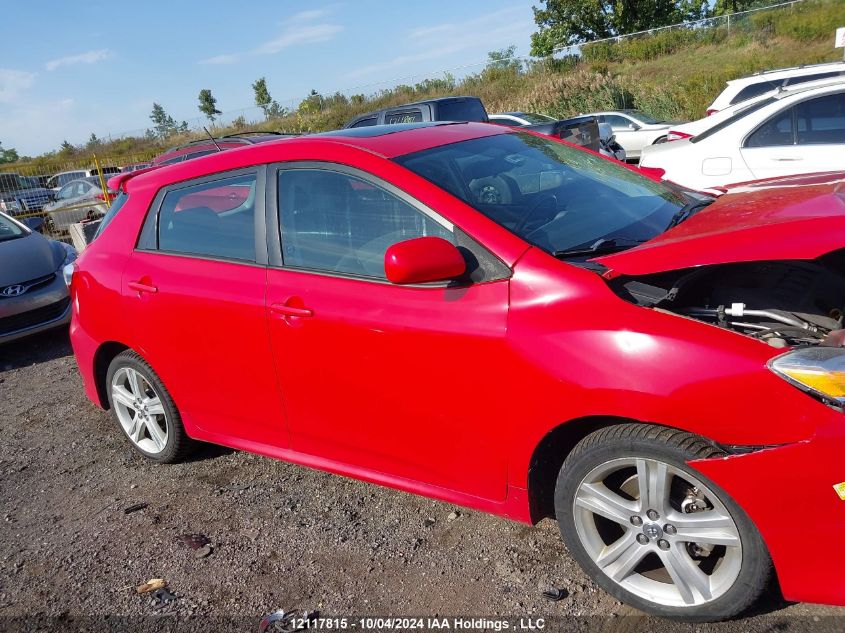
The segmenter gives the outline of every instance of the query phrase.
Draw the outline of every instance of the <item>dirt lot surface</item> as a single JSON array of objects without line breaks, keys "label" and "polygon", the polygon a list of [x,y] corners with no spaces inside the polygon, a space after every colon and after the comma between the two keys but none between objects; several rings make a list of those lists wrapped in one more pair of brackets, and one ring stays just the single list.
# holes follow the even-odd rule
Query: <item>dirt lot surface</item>
[{"label": "dirt lot surface", "polygon": [[[317,609],[325,616],[385,615],[507,617],[513,629],[521,618],[546,618],[546,630],[576,629],[617,631],[680,630],[642,617],[595,587],[568,556],[552,520],[533,528],[453,506],[249,454],[208,446],[186,464],[164,466],[147,463],[133,452],[108,413],[99,410],[86,400],[65,333],[59,331],[0,348],[0,630],[35,630],[16,618],[38,614],[45,631],[76,630],[74,626],[109,622],[126,631],[139,622],[156,622],[165,630],[174,622],[227,622],[233,630],[257,631],[260,617],[281,608]],[[691,631],[843,630],[845,609],[807,605],[786,605],[771,596],[749,617],[725,624],[684,627]],[[137,595],[135,587],[153,578],[164,578],[177,600],[161,607],[149,594]],[[207,534],[212,550],[205,558],[178,539],[180,534]],[[542,590],[561,587],[567,596],[555,603],[543,597]],[[128,515],[124,510],[141,502],[149,505]]]}]

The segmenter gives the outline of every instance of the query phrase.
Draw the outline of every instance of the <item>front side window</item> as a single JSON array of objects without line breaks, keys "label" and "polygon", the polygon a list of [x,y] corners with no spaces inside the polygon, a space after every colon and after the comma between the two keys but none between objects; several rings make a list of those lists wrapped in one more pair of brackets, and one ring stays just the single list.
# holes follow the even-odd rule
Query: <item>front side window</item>
[{"label": "front side window", "polygon": [[630,247],[665,231],[673,217],[687,202],[681,195],[618,164],[554,140],[518,132],[513,132],[464,141],[401,156],[394,160],[418,175],[432,182],[527,241],[549,252],[563,256],[565,251]]},{"label": "front side window", "polygon": [[438,236],[455,243],[451,230],[386,190],[358,177],[333,171],[317,169],[289,169],[278,172],[279,207],[283,261],[288,266],[325,272],[385,279],[384,256],[387,249],[395,243],[422,236]]},{"label": "front side window", "polygon": [[840,144],[845,143],[845,93],[837,93],[810,99],[796,105],[797,139],[798,144]]},{"label": "front side window", "polygon": [[609,114],[604,116],[604,121],[610,124],[613,129],[626,129],[630,127],[632,123],[632,121],[622,116]]},{"label": "front side window", "polygon": [[748,138],[745,143],[745,147],[753,148],[783,146],[792,145],[794,141],[793,130],[793,108],[787,108],[787,109],[774,115],[754,131]]},{"label": "front side window", "polygon": [[162,201],[158,217],[158,250],[217,258],[251,261],[255,260],[254,212],[255,206],[256,176],[252,173],[208,182],[169,191]]}]

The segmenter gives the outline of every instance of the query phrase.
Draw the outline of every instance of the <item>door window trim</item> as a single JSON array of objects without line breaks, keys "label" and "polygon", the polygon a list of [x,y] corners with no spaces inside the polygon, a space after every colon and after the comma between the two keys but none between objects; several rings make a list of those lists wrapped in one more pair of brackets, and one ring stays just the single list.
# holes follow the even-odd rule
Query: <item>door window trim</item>
[{"label": "door window trim", "polygon": [[[267,259],[269,267],[300,273],[317,275],[399,287],[418,288],[429,288],[462,287],[508,279],[513,272],[496,255],[452,222],[395,185],[373,174],[349,165],[329,161],[298,160],[267,164],[265,196],[266,200],[264,205],[267,230]],[[497,262],[498,266],[488,266],[494,269],[489,278],[481,281],[448,281],[423,284],[410,284],[398,286],[388,280],[350,273],[343,273],[285,265],[282,257],[281,224],[278,189],[279,173],[296,169],[329,171],[356,178],[382,189],[454,234],[456,245],[469,251],[480,262]]]},{"label": "door window trim", "polygon": [[[147,212],[134,251],[182,257],[201,260],[215,261],[252,266],[266,267],[268,262],[265,213],[267,165],[254,166],[221,172],[165,185],[157,192]],[[256,175],[256,190],[254,203],[253,234],[255,253],[255,261],[210,255],[163,250],[158,245],[159,216],[166,194],[201,185],[246,175]]]}]

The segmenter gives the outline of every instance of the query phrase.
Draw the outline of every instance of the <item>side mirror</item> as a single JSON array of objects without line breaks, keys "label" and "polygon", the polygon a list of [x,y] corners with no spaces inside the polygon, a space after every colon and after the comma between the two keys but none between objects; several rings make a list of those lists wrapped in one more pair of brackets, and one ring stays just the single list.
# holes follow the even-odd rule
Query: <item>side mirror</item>
[{"label": "side mirror", "polygon": [[421,237],[397,243],[387,249],[384,260],[387,279],[393,284],[415,284],[453,279],[464,274],[466,270],[465,260],[457,248],[445,239],[437,237]]},{"label": "side mirror", "polygon": [[640,128],[640,126],[638,124],[634,123],[630,123],[629,126],[628,126],[630,130],[635,131],[639,130]]}]

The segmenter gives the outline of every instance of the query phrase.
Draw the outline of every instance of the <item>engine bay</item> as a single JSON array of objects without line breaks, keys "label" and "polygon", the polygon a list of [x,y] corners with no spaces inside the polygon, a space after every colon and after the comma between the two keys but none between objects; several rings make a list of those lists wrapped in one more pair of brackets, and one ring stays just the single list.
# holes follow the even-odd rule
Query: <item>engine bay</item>
[{"label": "engine bay", "polygon": [[788,260],[745,262],[706,266],[642,276],[622,276],[609,281],[611,288],[622,298],[638,305],[659,309],[690,317],[756,338],[774,347],[801,345],[845,346],[845,251],[836,251],[815,260]]}]

